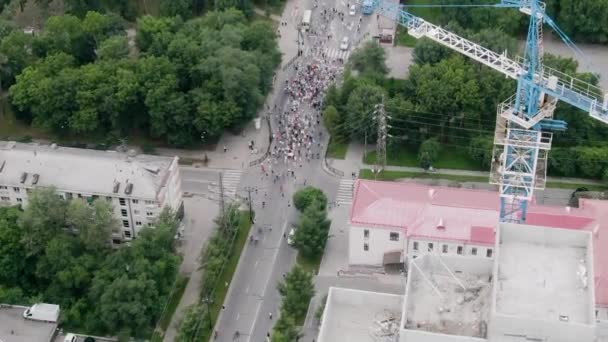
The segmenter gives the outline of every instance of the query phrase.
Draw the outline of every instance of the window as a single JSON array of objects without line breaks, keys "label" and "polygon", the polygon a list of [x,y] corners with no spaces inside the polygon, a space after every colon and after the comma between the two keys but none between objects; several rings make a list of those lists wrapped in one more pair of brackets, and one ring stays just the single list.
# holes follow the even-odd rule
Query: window
[{"label": "window", "polygon": [[122,216],[126,217],[128,216],[127,211],[126,209],[121,209],[121,212]]},{"label": "window", "polygon": [[132,203],[134,204],[138,204],[138,200],[136,199],[132,199]]},{"label": "window", "polygon": [[121,206],[125,206],[126,204],[126,200],[123,198],[119,198],[119,203]]},{"label": "window", "polygon": [[15,199],[17,200],[17,202],[21,203],[22,201],[22,199],[20,198]]},{"label": "window", "polygon": [[123,227],[127,227],[126,228],[130,227],[129,222],[128,220],[123,220],[122,223],[123,223]]},{"label": "window", "polygon": [[6,190],[9,188],[6,186],[0,186],[0,190]]},{"label": "window", "polygon": [[365,250],[363,251],[369,251],[369,247],[368,243],[364,243],[363,249]]},{"label": "window", "polygon": [[147,211],[146,214],[146,216],[153,216],[153,212],[149,211]]},{"label": "window", "polygon": [[429,251],[433,251],[433,243],[428,243],[428,249]]},{"label": "window", "polygon": [[364,238],[369,238],[369,231],[370,230],[366,229],[364,231]]},{"label": "window", "polygon": [[142,222],[140,221],[136,221],[136,225],[139,226],[143,225],[142,224]]},{"label": "window", "polygon": [[140,213],[140,211],[139,210],[135,210],[133,211],[135,215],[139,215]]},{"label": "window", "polygon": [[493,254],[493,250],[490,248],[488,248],[486,252],[486,257],[491,258]]},{"label": "window", "polygon": [[65,195],[67,200],[71,200],[73,198],[73,194],[70,192],[66,192]]},{"label": "window", "polygon": [[115,245],[121,244],[121,240],[119,239],[114,239],[112,240],[113,244],[117,244]]},{"label": "window", "polygon": [[112,201],[112,197],[108,196],[106,196],[106,200],[109,202]]},{"label": "window", "polygon": [[83,197],[82,194],[78,194],[78,198],[82,198]]},{"label": "window", "polygon": [[473,255],[477,255],[477,248],[473,247],[471,250],[471,254]]},{"label": "window", "polygon": [[389,237],[390,241],[399,241],[399,233],[397,232],[390,232],[390,233]]},{"label": "window", "polygon": [[151,205],[155,204],[155,202],[151,200],[145,200],[145,204],[147,205]]},{"label": "window", "polygon": [[124,236],[127,238],[131,238],[131,231],[127,230],[124,231]]},{"label": "window", "polygon": [[418,251],[418,243],[419,242],[415,241],[413,243],[413,249],[414,251]]},{"label": "window", "polygon": [[10,201],[10,198],[8,197],[2,196],[0,199],[3,201]]},{"label": "window", "polygon": [[20,188],[18,187],[13,187],[14,192],[19,193],[20,192]]},{"label": "window", "polygon": [[442,244],[442,253],[448,253],[448,245],[444,244],[443,246]]},{"label": "window", "polygon": [[457,246],[457,253],[458,255],[462,255],[463,253],[463,246]]}]

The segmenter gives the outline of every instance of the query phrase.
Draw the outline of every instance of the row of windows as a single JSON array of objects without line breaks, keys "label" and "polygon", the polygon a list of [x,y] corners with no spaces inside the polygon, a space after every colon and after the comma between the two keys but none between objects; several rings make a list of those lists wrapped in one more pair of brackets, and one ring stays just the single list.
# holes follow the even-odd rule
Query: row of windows
[{"label": "row of windows", "polygon": [[[389,240],[392,241],[399,241],[399,233],[397,232],[390,232],[389,236]],[[369,231],[368,229],[364,229],[364,238],[369,238]]]},{"label": "row of windows", "polygon": [[[0,196],[0,200],[4,202],[8,202],[10,201],[10,197],[2,196],[1,198]],[[16,198],[16,200],[18,203],[22,203],[22,198]]]},{"label": "row of windows", "polygon": [[[457,254],[459,255],[463,255],[464,253],[464,247],[462,246],[457,246]],[[493,254],[493,252],[492,248],[487,248],[486,251],[486,257],[491,258]],[[419,248],[419,242],[415,241],[413,243],[413,250],[418,252]],[[471,247],[471,255],[478,255],[478,249],[477,247],[473,247],[472,249]],[[442,253],[448,253],[448,248],[449,248],[447,244],[443,244],[442,247]],[[427,250],[429,251],[433,251],[434,245],[433,243],[429,242],[427,245]]]}]

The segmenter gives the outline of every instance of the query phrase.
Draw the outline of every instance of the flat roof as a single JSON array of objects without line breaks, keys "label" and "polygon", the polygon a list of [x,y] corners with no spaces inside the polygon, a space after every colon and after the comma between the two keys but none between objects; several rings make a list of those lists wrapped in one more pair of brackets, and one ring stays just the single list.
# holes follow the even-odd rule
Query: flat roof
[{"label": "flat roof", "polygon": [[324,342],[346,341],[351,342],[374,342],[383,341],[382,337],[398,336],[401,316],[403,296],[398,295],[365,291],[350,289],[331,287],[328,292],[328,296],[317,341]]},{"label": "flat roof", "polygon": [[442,334],[486,338],[492,295],[492,261],[485,258],[465,257],[461,256],[455,257],[435,255],[426,255],[411,260],[409,269],[404,318],[404,328]]},{"label": "flat roof", "polygon": [[590,256],[591,237],[588,232],[521,225],[501,224],[497,264],[496,307],[497,313],[532,319],[540,319],[550,321],[559,321],[561,316],[565,321],[589,324],[595,319],[590,316],[594,306],[591,289],[593,285],[593,268]]},{"label": "flat roof", "polygon": [[[103,151],[64,147],[53,145],[27,144],[8,141],[0,141],[0,167],[0,185],[33,187],[38,186],[44,187],[55,186],[58,190],[82,193],[99,194],[106,194],[123,197],[153,199],[164,185],[174,158],[169,157],[145,155],[112,151]],[[132,184],[132,194],[126,194],[127,184]],[[118,191],[114,193],[115,182],[119,182]],[[24,173],[27,173],[25,181],[21,182]],[[35,181],[35,173],[39,179]]]},{"label": "flat roof", "polygon": [[56,324],[52,323],[47,323],[29,320],[24,319],[22,315],[26,308],[27,307],[0,307],[0,340],[4,342],[21,342],[25,341],[32,342],[49,342],[56,328]]}]

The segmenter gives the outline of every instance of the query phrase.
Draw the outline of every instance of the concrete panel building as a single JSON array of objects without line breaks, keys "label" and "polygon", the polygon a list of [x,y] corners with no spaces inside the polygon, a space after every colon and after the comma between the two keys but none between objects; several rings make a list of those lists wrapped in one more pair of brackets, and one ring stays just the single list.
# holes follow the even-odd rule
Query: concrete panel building
[{"label": "concrete panel building", "polygon": [[28,144],[0,141],[0,205],[27,205],[28,193],[38,187],[55,187],[59,197],[66,199],[81,198],[87,201],[104,200],[111,202],[114,208],[114,213],[120,224],[120,233],[113,236],[114,243],[131,240],[136,237],[140,229],[154,222],[165,206],[179,213],[182,209],[181,180],[177,157],[166,157],[129,153],[60,147],[53,145]]}]

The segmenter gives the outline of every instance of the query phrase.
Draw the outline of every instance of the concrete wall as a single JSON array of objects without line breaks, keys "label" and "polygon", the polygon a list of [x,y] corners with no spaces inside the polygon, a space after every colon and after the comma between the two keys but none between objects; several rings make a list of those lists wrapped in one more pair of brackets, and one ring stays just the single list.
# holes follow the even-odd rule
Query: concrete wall
[{"label": "concrete wall", "polygon": [[530,339],[540,338],[544,341],[559,342],[594,342],[596,330],[595,326],[575,323],[571,322],[551,322],[542,320],[522,319],[518,317],[494,313],[490,320],[488,328],[488,336],[490,340],[499,340],[507,336],[517,336],[526,337]]},{"label": "concrete wall", "polygon": [[487,342],[488,340],[480,338],[471,337],[467,336],[451,335],[435,333],[417,330],[401,329],[399,342]]},{"label": "concrete wall", "polygon": [[[372,228],[368,227],[351,226],[349,230],[349,265],[361,265],[382,266],[384,253],[394,251],[404,251],[407,243],[407,239],[404,231],[397,229]],[[390,233],[399,233],[398,241],[394,241],[390,240]],[[368,238],[365,237],[365,230],[368,230]],[[366,252],[365,248],[366,243],[369,248]]]}]

